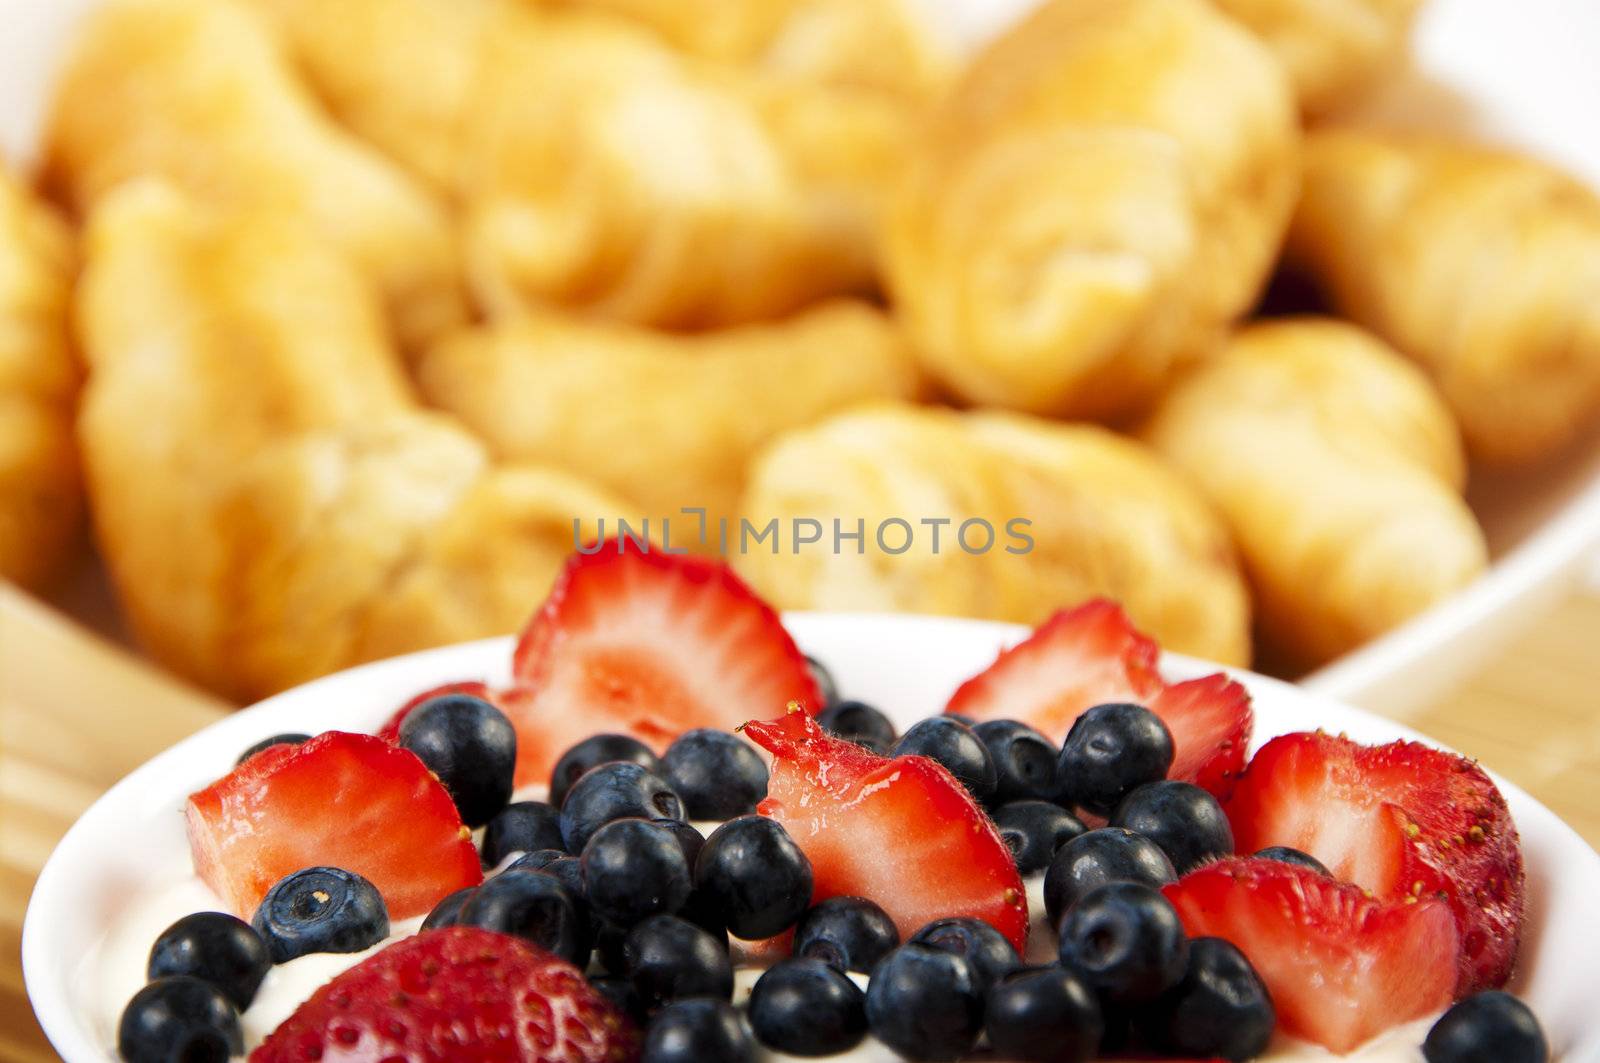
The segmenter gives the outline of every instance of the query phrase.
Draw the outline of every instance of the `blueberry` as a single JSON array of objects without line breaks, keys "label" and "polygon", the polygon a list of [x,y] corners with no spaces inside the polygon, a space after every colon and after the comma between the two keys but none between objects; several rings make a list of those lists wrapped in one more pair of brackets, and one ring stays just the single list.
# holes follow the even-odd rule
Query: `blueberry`
[{"label": "blueberry", "polygon": [[1229,821],[1215,798],[1202,788],[1186,782],[1160,781],[1139,786],[1119,803],[1110,820],[1110,825],[1142,834],[1158,845],[1167,856],[1180,876],[1197,867],[1234,852],[1234,839]]},{"label": "blueberry", "polygon": [[987,748],[967,726],[945,716],[939,716],[920,721],[907,731],[894,746],[893,755],[919,755],[928,757],[942,764],[981,802],[988,802],[995,795],[996,771]]},{"label": "blueberry", "polygon": [[1014,801],[997,808],[993,818],[1002,839],[1013,854],[1020,874],[1029,875],[1046,869],[1057,850],[1068,841],[1085,833],[1085,825],[1069,812],[1052,802],[1032,799]]},{"label": "blueberry", "polygon": [[587,893],[584,875],[579,858],[564,855],[540,869],[540,873],[553,877],[565,887],[572,900],[582,941],[593,943],[595,925],[600,921],[598,915],[593,912]]},{"label": "blueberry", "polygon": [[237,1009],[222,990],[208,982],[190,976],[174,975],[151,981],[134,995],[120,1016],[117,1051],[126,1063],[225,1063],[231,1056],[243,1054],[243,1038]]},{"label": "blueberry", "polygon": [[242,764],[256,754],[275,745],[284,745],[297,746],[309,740],[312,736],[308,734],[296,732],[277,734],[264,739],[252,745],[243,751],[236,761],[236,765]]},{"label": "blueberry", "polygon": [[251,922],[254,929],[265,943],[274,963],[282,963],[309,953],[353,953],[373,947],[389,935],[389,919],[382,896],[373,884],[359,875],[333,867],[315,867],[299,870],[278,881],[266,893]]},{"label": "blueberry", "polygon": [[809,906],[813,885],[812,865],[780,824],[770,818],[751,815],[731,820],[718,827],[706,841],[694,868],[694,889],[721,910],[729,930],[736,937],[751,940],[773,936],[793,925]]},{"label": "blueberry", "polygon": [[729,953],[706,931],[683,919],[668,914],[650,917],[629,930],[623,942],[624,971],[647,1008],[654,1008],[674,1000],[708,996],[728,1000],[732,995],[733,973]]},{"label": "blueberry", "polygon": [[857,897],[837,896],[825,900],[807,910],[797,925],[793,942],[793,956],[821,959],[842,971],[870,972],[877,963],[900,943],[897,927],[880,906],[869,900]]},{"label": "blueberry", "polygon": [[642,1027],[647,1022],[648,1014],[632,985],[626,978],[610,975],[598,975],[588,978],[590,985],[609,1001],[620,1011]]},{"label": "blueberry", "polygon": [[198,978],[217,987],[242,1011],[248,1007],[272,963],[266,944],[250,925],[229,914],[218,912],[200,912],[183,917],[166,929],[156,940],[148,958],[147,978],[152,981],[166,976],[185,975]]},{"label": "blueberry", "polygon": [[560,824],[565,847],[570,853],[580,853],[593,833],[606,823],[621,818],[653,818],[683,819],[683,810],[679,797],[660,777],[640,765],[630,762],[610,762],[591,769],[569,790],[561,807]]},{"label": "blueberry", "polygon": [[1253,854],[1256,858],[1267,859],[1309,869],[1325,877],[1332,877],[1328,868],[1312,856],[1300,850],[1285,846],[1272,846],[1258,850]]},{"label": "blueberry", "polygon": [[756,1048],[733,1006],[725,1000],[707,999],[690,999],[668,1005],[655,1015],[646,1030],[641,1063],[749,1063],[756,1058]]},{"label": "blueberry", "polygon": [[570,856],[564,849],[541,849],[524,853],[506,865],[503,871],[542,871],[557,861]]},{"label": "blueberry", "polygon": [[679,736],[661,758],[662,776],[679,795],[688,818],[723,820],[754,812],[758,802],[767,795],[768,768],[749,741],[731,733],[713,729],[696,729]]},{"label": "blueberry", "polygon": [[525,853],[550,849],[563,849],[564,845],[560,827],[559,811],[551,804],[535,801],[521,801],[509,804],[492,817],[486,825],[480,847],[483,865],[487,868],[497,867],[510,855],[517,852]]},{"label": "blueberry", "polygon": [[484,825],[511,800],[516,759],[517,738],[513,725],[497,707],[481,698],[463,694],[447,694],[428,699],[406,714],[398,730],[398,745],[413,752],[440,780],[453,799],[464,823],[471,828]]},{"label": "blueberry", "polygon": [[705,841],[704,835],[691,824],[683,820],[673,819],[656,819],[652,821],[673,835],[678,842],[691,872]]},{"label": "blueberry", "polygon": [[844,974],[818,959],[792,959],[782,961],[764,972],[753,987],[748,1004],[750,1024],[758,1041],[778,1051],[801,1056],[824,1056],[846,1051],[862,1041],[867,1029],[863,991]]},{"label": "blueberry", "polygon": [[1176,881],[1177,875],[1168,857],[1154,842],[1133,832],[1117,828],[1104,828],[1085,833],[1066,842],[1053,857],[1045,875],[1043,890],[1048,917],[1052,925],[1058,925],[1064,913],[1088,892],[1110,882],[1127,881],[1160,887]]},{"label": "blueberry", "polygon": [[421,925],[421,930],[430,930],[458,925],[461,910],[475,891],[477,887],[467,887],[450,893],[436,903]]},{"label": "blueberry", "polygon": [[1528,1007],[1515,997],[1504,992],[1491,990],[1477,993],[1454,1004],[1431,1028],[1423,1043],[1423,1054],[1428,1063],[1546,1063],[1549,1057],[1548,1043],[1536,1018]]},{"label": "blueberry", "polygon": [[966,714],[945,712],[944,715],[970,728],[976,726],[978,722],[976,719]]},{"label": "blueberry", "polygon": [[928,923],[909,939],[910,943],[941,949],[963,956],[971,966],[980,994],[987,993],[990,986],[1000,978],[1021,966],[1021,961],[1015,949],[1004,936],[986,922],[973,918],[944,918]]},{"label": "blueberry", "polygon": [[1080,1063],[1096,1057],[1104,1029],[1100,1008],[1092,990],[1077,973],[1058,966],[1020,970],[998,981],[987,994],[985,1020],[990,1044],[998,1057],[1029,1063]]},{"label": "blueberry", "polygon": [[1197,938],[1190,942],[1187,969],[1181,981],[1142,1009],[1136,1024],[1149,1042],[1164,1052],[1183,1057],[1216,1058],[1239,1061],[1252,1059],[1265,1051],[1276,1023],[1276,1013],[1267,989],[1245,956],[1232,944],[1219,938]]},{"label": "blueberry", "polygon": [[520,937],[556,954],[582,968],[586,966],[590,948],[584,920],[578,909],[578,901],[558,879],[541,871],[507,870],[485,881],[464,904],[457,919],[459,925],[476,927]]},{"label": "blueberry", "polygon": [[872,706],[860,701],[848,700],[834,703],[817,716],[818,724],[836,737],[853,742],[880,754],[886,754],[895,743],[897,735],[894,726],[884,714]]},{"label": "blueberry", "polygon": [[924,945],[908,943],[892,951],[874,970],[866,995],[866,1010],[870,1032],[892,1050],[911,1060],[956,1061],[971,1051],[983,1026],[983,997],[970,962],[958,954]]},{"label": "blueberry", "polygon": [[1113,882],[1090,891],[1067,912],[1060,930],[1060,957],[1062,965],[1079,971],[1096,991],[1113,1003],[1128,1004],[1150,1000],[1175,985],[1183,977],[1188,959],[1188,942],[1175,910],[1162,894],[1149,886],[1130,882]]},{"label": "blueberry", "polygon": [[670,831],[646,819],[621,819],[606,824],[592,835],[581,856],[582,873],[590,904],[597,915],[618,926],[629,927],[652,915],[676,913],[687,902],[691,889],[691,873],[682,846]]},{"label": "blueberry", "polygon": [[1063,801],[1099,815],[1108,815],[1129,792],[1139,785],[1164,779],[1173,760],[1174,748],[1170,733],[1159,717],[1140,705],[1115,703],[1092,707],[1075,720],[1059,753],[1056,776]]},{"label": "blueberry", "polygon": [[807,654],[806,659],[808,668],[820,694],[822,709],[834,705],[838,700],[838,687],[836,681],[831,672],[820,660]]},{"label": "blueberry", "polygon": [[602,764],[612,762],[629,762],[637,764],[652,772],[660,772],[660,763],[652,750],[642,742],[631,736],[619,734],[599,734],[581,741],[565,752],[552,769],[548,799],[550,804],[559,809],[572,786],[588,771]]},{"label": "blueberry", "polygon": [[994,800],[997,804],[1034,799],[1052,801],[1057,797],[1056,769],[1057,749],[1042,733],[1023,723],[1011,720],[988,720],[972,726],[973,734],[987,747],[996,772],[996,786]]}]

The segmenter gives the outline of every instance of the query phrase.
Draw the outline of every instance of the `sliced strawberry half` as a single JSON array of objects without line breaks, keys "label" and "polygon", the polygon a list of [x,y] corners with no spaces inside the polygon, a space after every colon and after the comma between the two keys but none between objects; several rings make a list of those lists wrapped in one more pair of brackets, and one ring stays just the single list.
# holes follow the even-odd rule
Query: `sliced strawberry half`
[{"label": "sliced strawberry half", "polygon": [[1223,674],[1167,685],[1157,670],[1158,647],[1155,642],[1135,629],[1120,606],[1102,598],[1055,614],[1024,641],[1002,652],[986,670],[960,685],[944,710],[977,719],[1014,719],[1029,724],[1056,741],[1063,741],[1075,720],[1090,707],[1109,702],[1131,702],[1144,705],[1161,716],[1173,735],[1176,757],[1169,777],[1198,784],[1224,799],[1244,762],[1254,719],[1246,689]]},{"label": "sliced strawberry half", "polygon": [[808,714],[795,710],[773,721],[746,724],[744,733],[775,756],[766,796],[757,811],[778,820],[810,859],[814,878],[813,901],[844,894],[873,899],[893,918],[904,939],[932,920],[948,917],[975,917],[993,924],[1021,953],[1027,937],[1028,913],[1023,884],[1011,854],[992,823],[962,785],[938,762],[919,756],[883,757],[826,733]]},{"label": "sliced strawberry half", "polygon": [[1453,917],[1447,905],[1431,898],[1389,903],[1371,898],[1358,887],[1334,881],[1305,868],[1269,860],[1230,858],[1198,869],[1164,890],[1191,937],[1216,936],[1234,943],[1248,958],[1270,992],[1283,1032],[1318,1043],[1337,1053],[1346,1053],[1390,1027],[1433,1013],[1452,1001],[1458,947]]},{"label": "sliced strawberry half", "polygon": [[327,732],[302,744],[265,750],[210,786],[189,796],[186,812],[188,836],[195,870],[236,916],[249,920],[269,887],[288,874],[310,866],[335,866],[364,876],[380,890],[392,920],[423,914],[448,893],[483,881],[478,855],[447,791],[414,754],[369,735]]},{"label": "sliced strawberry half", "polygon": [[1258,750],[1227,808],[1239,852],[1284,844],[1312,854],[1337,876],[1388,900],[1432,895],[1448,901],[1459,923],[1461,947],[1458,994],[1504,985],[1514,966],[1523,918],[1524,870],[1518,835],[1504,798],[1488,775],[1471,760],[1418,743],[1399,742],[1373,747],[1318,732],[1282,735]]},{"label": "sliced strawberry half", "polygon": [[399,728],[408,714],[419,705],[435,697],[453,694],[464,694],[494,702],[498,698],[483,681],[470,680],[446,683],[424,691],[409,699],[394,712],[377,733],[378,737],[392,744],[398,743]]},{"label": "sliced strawberry half", "polygon": [[626,1063],[637,1058],[640,1037],[632,1022],[587,982],[574,966],[522,939],[471,927],[452,927],[427,931],[394,943],[333,978],[298,1007],[250,1056],[251,1063],[302,1063],[307,1060],[340,1061],[473,1061],[477,1063]]},{"label": "sliced strawberry half", "polygon": [[517,686],[500,700],[518,731],[518,785],[545,781],[556,759],[573,744],[598,732],[628,733],[661,750],[683,731],[703,727],[730,729],[750,717],[781,712],[788,703],[798,701],[813,712],[821,710],[819,693],[805,659],[776,615],[726,565],[710,559],[645,551],[634,545],[607,542],[590,554],[575,554],[520,639],[512,662]]}]

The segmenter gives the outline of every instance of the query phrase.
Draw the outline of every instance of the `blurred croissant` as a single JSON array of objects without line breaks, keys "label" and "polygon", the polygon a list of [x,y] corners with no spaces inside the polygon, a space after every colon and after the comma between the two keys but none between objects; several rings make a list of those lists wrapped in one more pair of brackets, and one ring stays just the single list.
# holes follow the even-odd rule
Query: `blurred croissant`
[{"label": "blurred croissant", "polygon": [[71,276],[70,238],[64,226],[5,172],[0,171],[0,578],[39,588],[57,573],[75,545],[82,516],[81,486],[72,426],[79,373],[68,343],[68,287]]},{"label": "blurred croissant", "polygon": [[381,289],[402,339],[413,346],[460,321],[464,313],[454,238],[442,208],[387,160],[339,130],[321,113],[276,48],[268,27],[247,7],[229,0],[113,0],[88,17],[60,79],[47,134],[47,178],[81,210],[131,176],[156,175],[228,209],[270,208],[304,217],[319,233],[352,258]]},{"label": "blurred croissant", "polygon": [[1037,623],[1059,608],[1101,595],[1120,600],[1134,621],[1171,649],[1237,665],[1249,661],[1249,602],[1225,527],[1209,507],[1182,479],[1139,444],[1095,426],[1058,424],[1013,414],[970,413],[886,404],[850,413],[781,437],[757,457],[742,504],[743,519],[755,528],[807,519],[821,524],[821,542],[809,548],[745,548],[736,564],[760,591],[785,608],[925,612]]},{"label": "blurred croissant", "polygon": [[1289,86],[1279,65],[1253,37],[1201,0],[1052,0],[981,54],[936,115],[890,208],[885,248],[890,285],[928,368],[962,399],[1038,412],[1110,418],[1144,405],[1178,363],[1200,350],[1251,304],[1272,262],[1295,195],[1298,128]]},{"label": "blurred croissant", "polygon": [[897,330],[883,313],[862,303],[821,305],[786,322],[686,336],[655,333],[624,325],[584,322],[552,314],[536,314],[518,322],[471,331],[440,344],[417,367],[423,397],[458,416],[502,456],[542,461],[583,474],[658,515],[674,515],[684,506],[705,507],[710,520],[734,515],[748,460],[757,448],[783,431],[812,423],[849,405],[871,399],[910,398],[918,391],[914,364]]},{"label": "blurred croissant", "polygon": [[1357,328],[1333,320],[1306,318],[1260,324],[1241,331],[1219,356],[1199,368],[1166,395],[1143,431],[1145,438],[1185,471],[1223,513],[1238,543],[1255,595],[1261,639],[1295,669],[1319,665],[1401,624],[1475,578],[1486,567],[1485,539],[1461,497],[1465,467],[1459,435],[1447,408],[1423,375],[1383,343]]},{"label": "blurred croissant", "polygon": [[1373,133],[1335,132],[1314,136],[1309,143],[1305,194],[1293,224],[1289,250],[1292,263],[1323,289],[1339,313],[1371,329],[1423,366],[1453,408],[1473,457],[1498,465],[1534,461],[1556,451],[1600,417],[1600,198],[1580,183],[1532,159],[1472,146]]},{"label": "blurred croissant", "polygon": [[542,595],[575,540],[594,535],[594,516],[620,512],[621,501],[570,476],[532,466],[491,464],[482,445],[447,419],[418,409],[385,341],[379,299],[353,266],[290,216],[203,211],[166,185],[136,181],[103,198],[91,217],[77,315],[91,371],[79,427],[100,545],[137,635],[166,665],[243,701],[366,659],[515,629]]}]

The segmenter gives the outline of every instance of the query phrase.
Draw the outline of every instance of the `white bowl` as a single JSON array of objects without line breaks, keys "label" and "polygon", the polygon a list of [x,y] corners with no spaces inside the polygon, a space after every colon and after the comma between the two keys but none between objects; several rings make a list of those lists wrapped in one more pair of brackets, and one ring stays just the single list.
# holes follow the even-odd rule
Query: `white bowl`
[{"label": "white bowl", "polygon": [[[120,782],[85,813],[55,850],[37,883],[25,920],[22,953],[27,990],[44,1031],[68,1063],[109,1060],[114,1031],[105,1028],[91,995],[100,980],[84,968],[104,928],[133,897],[156,888],[190,865],[181,812],[187,794],[210,783],[232,765],[239,751],[267,735],[288,731],[375,730],[399,704],[423,689],[454,679],[481,678],[500,684],[508,679],[511,639],[495,639],[415,654],[343,672],[297,688],[216,723],[155,758]],[[1573,1063],[1600,1063],[1600,1023],[1590,999],[1600,979],[1600,922],[1593,910],[1600,893],[1600,858],[1574,832],[1524,792],[1500,780],[1522,837],[1528,872],[1528,917],[1519,974],[1512,987],[1535,1008],[1560,1059]],[[883,707],[900,726],[940,710],[957,683],[987,666],[1000,648],[1025,634],[1017,626],[930,617],[794,614],[786,620],[801,648],[827,663],[845,692]],[[1263,677],[1237,672],[1254,694],[1257,719],[1255,745],[1278,733],[1319,727],[1369,742],[1418,737],[1400,726]],[[1200,661],[1168,655],[1163,668],[1172,678],[1191,677],[1216,670]]]}]

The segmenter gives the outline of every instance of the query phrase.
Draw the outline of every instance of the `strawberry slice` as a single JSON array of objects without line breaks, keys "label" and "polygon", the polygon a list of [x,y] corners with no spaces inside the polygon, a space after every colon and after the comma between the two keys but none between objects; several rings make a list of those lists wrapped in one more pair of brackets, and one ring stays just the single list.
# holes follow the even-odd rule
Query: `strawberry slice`
[{"label": "strawberry slice", "polygon": [[1513,970],[1522,925],[1524,898],[1524,870],[1518,835],[1504,798],[1484,771],[1469,759],[1417,743],[1400,742],[1374,747],[1318,732],[1284,735],[1266,744],[1253,758],[1228,807],[1239,852],[1275,845],[1293,846],[1318,858],[1337,876],[1388,900],[1434,895],[1450,902],[1460,929],[1459,994],[1503,986]]},{"label": "strawberry slice", "polygon": [[378,888],[393,920],[423,914],[448,893],[483,881],[477,852],[448,792],[415,755],[369,735],[327,732],[302,744],[269,748],[189,798],[185,815],[194,869],[236,916],[250,920],[266,891],[282,877],[309,866],[336,866],[364,876]]},{"label": "strawberry slice", "polygon": [[447,683],[426,690],[409,699],[394,712],[377,733],[378,737],[392,744],[397,744],[399,728],[408,714],[419,705],[435,697],[451,694],[465,694],[495,702],[497,697],[484,682],[472,680]]},{"label": "strawberry slice", "polygon": [[500,703],[518,730],[517,785],[546,781],[558,756],[575,743],[598,732],[628,733],[661,750],[683,731],[704,727],[729,729],[754,715],[779,712],[792,700],[818,712],[821,698],[804,658],[774,612],[724,564],[710,559],[647,551],[628,543],[607,542],[570,560],[541,610],[531,619],[516,648],[512,664],[518,688],[503,695]]},{"label": "strawberry slice", "polygon": [[747,723],[743,733],[775,756],[766,797],[757,810],[781,822],[810,860],[814,878],[813,901],[840,895],[862,896],[877,902],[894,919],[903,939],[937,918],[974,916],[990,923],[1022,951],[1027,937],[1028,914],[1022,881],[1011,854],[994,826],[967,791],[942,765],[922,756],[883,757],[826,733],[809,715],[797,709],[773,721]]},{"label": "strawberry slice", "polygon": [[639,1036],[631,1021],[589,984],[574,966],[522,939],[480,929],[460,926],[427,931],[394,943],[333,978],[298,1007],[250,1056],[250,1063],[301,1063],[305,1061],[434,1061],[471,1060],[480,1063],[622,1063],[638,1058]]},{"label": "strawberry slice", "polygon": [[1282,1031],[1320,1044],[1337,1053],[1346,1053],[1390,1027],[1431,1014],[1452,1001],[1458,945],[1450,907],[1434,899],[1388,903],[1371,898],[1356,886],[1334,881],[1308,869],[1271,860],[1230,858],[1198,869],[1164,890],[1191,937],[1212,936],[1231,941],[1247,956],[1270,992]]},{"label": "strawberry slice", "polygon": [[1058,742],[1064,740],[1074,721],[1090,707],[1109,702],[1131,702],[1144,705],[1161,716],[1173,735],[1176,756],[1169,777],[1198,784],[1224,799],[1244,764],[1254,717],[1246,689],[1221,673],[1168,686],[1157,670],[1157,644],[1134,628],[1119,604],[1098,598],[1073,609],[1058,612],[1021,643],[1003,651],[987,669],[959,686],[944,710],[977,719],[1013,719],[1027,723]]}]

